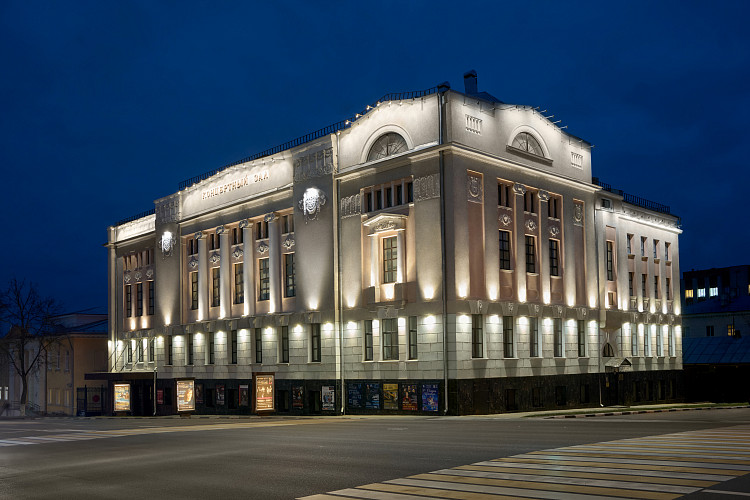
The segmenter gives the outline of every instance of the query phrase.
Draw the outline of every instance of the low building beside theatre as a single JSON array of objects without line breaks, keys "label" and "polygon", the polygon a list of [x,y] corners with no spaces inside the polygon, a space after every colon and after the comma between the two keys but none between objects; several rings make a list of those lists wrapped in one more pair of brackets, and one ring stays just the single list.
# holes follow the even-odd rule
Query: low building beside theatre
[{"label": "low building beside theatre", "polygon": [[680,395],[681,346],[678,250],[679,220],[667,207],[623,193],[592,178],[590,144],[568,133],[531,106],[507,104],[477,89],[475,72],[466,73],[464,93],[444,85],[425,91],[386,95],[347,120],[182,183],[177,192],[156,200],[154,210],[109,227],[110,382],[129,389],[129,412],[247,413],[261,411],[300,413],[334,412],[479,413],[676,399]]}]

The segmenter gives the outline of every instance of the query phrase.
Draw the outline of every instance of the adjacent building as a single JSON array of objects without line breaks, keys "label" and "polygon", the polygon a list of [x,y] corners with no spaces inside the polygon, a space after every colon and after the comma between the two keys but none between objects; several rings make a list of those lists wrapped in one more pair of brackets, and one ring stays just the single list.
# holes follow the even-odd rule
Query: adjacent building
[{"label": "adjacent building", "polygon": [[476,73],[468,72],[463,93],[446,84],[424,91],[386,95],[347,120],[181,183],[177,192],[155,201],[155,209],[109,227],[109,381],[130,413],[193,411],[203,413],[271,411],[298,413],[334,412],[479,413],[678,398],[680,389],[681,351],[680,301],[673,298],[679,281],[679,219],[665,206],[626,194],[592,178],[590,144],[559,127],[535,107],[505,103],[477,89]]}]

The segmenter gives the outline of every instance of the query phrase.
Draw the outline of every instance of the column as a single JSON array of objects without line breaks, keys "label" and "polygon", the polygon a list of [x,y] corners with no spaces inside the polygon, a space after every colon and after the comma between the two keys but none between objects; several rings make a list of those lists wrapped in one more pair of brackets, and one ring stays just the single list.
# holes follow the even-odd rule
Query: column
[{"label": "column", "polygon": [[231,307],[233,299],[231,292],[231,270],[229,234],[223,226],[219,226],[216,231],[219,237],[220,245],[220,318],[226,318],[231,316]]},{"label": "column", "polygon": [[199,298],[198,302],[199,308],[198,317],[199,321],[206,320],[208,319],[209,304],[208,299],[208,260],[207,243],[203,233],[197,233],[196,235],[198,242],[198,292]]},{"label": "column", "polygon": [[540,296],[544,304],[549,304],[551,301],[551,279],[549,261],[549,229],[548,224],[549,216],[549,193],[541,189],[538,194],[539,200],[539,204],[538,223],[539,221],[538,237],[539,267],[538,271],[540,278]]},{"label": "column", "polygon": [[379,281],[379,240],[377,233],[369,234],[370,238],[370,286],[374,287],[378,285]]},{"label": "column", "polygon": [[515,199],[514,221],[515,225],[515,248],[511,249],[515,252],[515,266],[516,290],[518,302],[526,302],[526,294],[527,282],[526,271],[525,248],[525,234],[524,195],[527,189],[521,184],[514,184],[513,189],[516,196]]},{"label": "column", "polygon": [[254,270],[255,263],[254,254],[254,244],[253,225],[248,220],[244,220],[240,223],[240,227],[243,232],[243,284],[244,306],[244,315],[250,316],[255,314],[255,293]]},{"label": "column", "polygon": [[280,243],[280,230],[278,224],[278,217],[275,213],[271,213],[265,216],[265,221],[268,222],[269,240],[269,292],[270,298],[269,313],[281,312],[281,282],[280,278],[281,272]]},{"label": "column", "polygon": [[406,231],[402,229],[397,232],[397,283],[404,283],[406,279],[404,244],[404,232]]}]

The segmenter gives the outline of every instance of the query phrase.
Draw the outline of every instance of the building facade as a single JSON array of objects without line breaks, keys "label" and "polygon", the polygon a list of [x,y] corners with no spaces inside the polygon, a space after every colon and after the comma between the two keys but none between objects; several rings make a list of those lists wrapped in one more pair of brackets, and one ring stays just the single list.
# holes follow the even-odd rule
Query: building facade
[{"label": "building facade", "polygon": [[477,89],[476,73],[468,72],[463,93],[444,85],[426,91],[386,95],[351,119],[180,184],[180,191],[155,201],[154,210],[109,227],[110,381],[134,384],[148,400],[136,404],[160,414],[177,412],[179,380],[190,380],[195,412],[251,412],[265,408],[258,395],[269,390],[277,413],[362,412],[486,413],[531,408],[677,398],[681,358],[680,302],[672,299],[679,277],[678,243],[679,221],[667,207],[626,195],[592,179],[590,144],[566,132],[533,107],[506,104]]}]

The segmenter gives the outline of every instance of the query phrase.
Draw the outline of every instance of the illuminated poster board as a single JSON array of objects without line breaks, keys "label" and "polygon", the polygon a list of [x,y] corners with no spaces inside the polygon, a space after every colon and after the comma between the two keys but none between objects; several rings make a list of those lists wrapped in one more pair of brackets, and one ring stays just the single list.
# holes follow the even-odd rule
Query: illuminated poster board
[{"label": "illuminated poster board", "polygon": [[389,410],[398,410],[398,384],[383,384],[383,404],[384,409]]},{"label": "illuminated poster board", "polygon": [[195,399],[194,380],[177,380],[177,412],[186,411],[195,411]]},{"label": "illuminated poster board", "polygon": [[240,385],[239,388],[239,406],[249,406],[249,392],[248,394],[249,389],[248,385]]},{"label": "illuminated poster board", "polygon": [[130,384],[126,383],[115,383],[114,386],[114,409],[116,412],[125,411],[130,411],[131,407],[131,403]]},{"label": "illuminated poster board", "polygon": [[438,397],[439,393],[437,384],[422,384],[422,410],[425,411],[438,412]]},{"label": "illuminated poster board", "polygon": [[322,410],[327,411],[335,411],[335,386],[322,386],[321,398],[322,400]]},{"label": "illuminated poster board", "polygon": [[275,384],[274,375],[270,374],[255,374],[255,412],[271,411],[275,411],[275,404],[274,400]]},{"label": "illuminated poster board", "polygon": [[402,387],[402,391],[401,406],[403,410],[412,411],[417,411],[418,407],[417,396],[417,384],[404,384]]},{"label": "illuminated poster board", "polygon": [[362,394],[363,387],[361,383],[348,383],[348,403],[349,407],[354,408],[361,408],[362,406],[363,395]]},{"label": "illuminated poster board", "polygon": [[380,409],[380,383],[365,383],[365,408],[370,409]]}]

